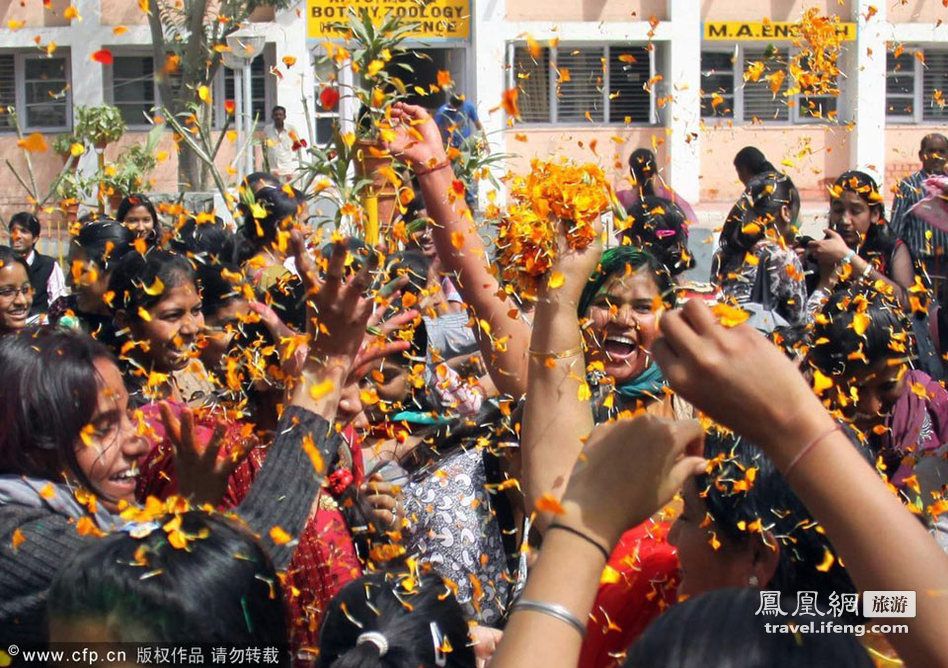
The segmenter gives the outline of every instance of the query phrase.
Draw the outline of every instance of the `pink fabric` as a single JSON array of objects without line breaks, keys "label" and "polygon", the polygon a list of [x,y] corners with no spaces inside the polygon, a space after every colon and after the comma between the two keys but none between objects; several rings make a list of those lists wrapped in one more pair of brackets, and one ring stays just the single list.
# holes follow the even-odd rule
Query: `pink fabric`
[{"label": "pink fabric", "polygon": [[[898,401],[886,421],[889,432],[882,436],[882,454],[890,453],[904,459],[892,478],[892,483],[897,487],[902,485],[906,477],[912,475],[913,459],[927,451],[934,450],[948,442],[948,392],[936,381],[920,370],[913,370],[907,373],[906,380],[908,387],[903,395]],[[933,430],[923,439],[919,439],[926,414]],[[924,398],[912,391],[911,387],[916,384],[924,388],[929,397]],[[915,455],[906,461],[907,455]]]},{"label": "pink fabric", "polygon": [[[656,180],[654,187],[655,196],[664,198],[678,205],[682,210],[689,224],[697,223],[698,219],[694,210],[689,203],[672,190]],[[634,203],[641,199],[639,192],[633,189],[616,191],[616,195],[619,202],[626,210]]]}]

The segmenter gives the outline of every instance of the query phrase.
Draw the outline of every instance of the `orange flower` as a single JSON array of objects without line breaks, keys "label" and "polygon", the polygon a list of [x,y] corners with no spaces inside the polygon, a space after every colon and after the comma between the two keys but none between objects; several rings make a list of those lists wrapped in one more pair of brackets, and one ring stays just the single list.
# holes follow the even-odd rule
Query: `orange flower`
[{"label": "orange flower", "polygon": [[501,105],[508,117],[509,117],[519,120],[521,117],[517,103],[519,95],[519,90],[515,87],[503,92]]},{"label": "orange flower", "polygon": [[101,49],[91,54],[91,59],[95,62],[105,65],[113,65],[113,56],[111,52],[107,49]]}]

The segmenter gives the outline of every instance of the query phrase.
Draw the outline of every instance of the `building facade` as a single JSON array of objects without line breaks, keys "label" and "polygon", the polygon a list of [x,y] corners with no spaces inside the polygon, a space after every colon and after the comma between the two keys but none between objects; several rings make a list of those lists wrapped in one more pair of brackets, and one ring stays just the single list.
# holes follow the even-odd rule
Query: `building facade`
[{"label": "building facade", "polygon": [[[666,181],[693,202],[733,201],[740,188],[731,164],[735,151],[754,144],[792,176],[807,200],[824,198],[826,182],[849,168],[869,168],[884,179],[885,189],[916,168],[919,139],[929,132],[944,131],[948,113],[941,91],[948,91],[948,13],[941,0],[894,2],[859,0],[645,0],[434,0],[426,4],[400,0],[366,0],[366,6],[402,11],[422,23],[422,33],[408,45],[426,56],[411,63],[422,87],[435,80],[438,70],[449,70],[458,86],[477,105],[494,150],[514,154],[509,166],[525,170],[531,157],[557,155],[600,163],[622,185],[629,153],[637,147],[655,148]],[[49,3],[2,0],[0,4],[0,105],[16,105],[24,131],[53,135],[70,130],[73,105],[116,104],[131,128],[122,141],[108,149],[110,156],[129,143],[142,141],[148,128],[145,115],[158,101],[148,26],[138,2],[123,0],[53,0]],[[336,118],[351,124],[358,110],[346,100],[332,113],[320,112],[316,105],[320,23],[349,5],[332,0],[305,0],[286,11],[260,10],[252,18],[253,28],[265,37],[266,46],[252,66],[252,110],[265,122],[274,103],[288,108],[288,122],[319,142]],[[798,20],[808,6],[847,22],[838,97],[774,96],[766,85],[744,82],[746,67],[776,54],[792,55],[794,46],[781,25]],[[153,173],[151,190],[176,191],[176,160],[170,134],[158,149],[165,158]],[[211,89],[219,118],[237,86],[231,72],[222,67]],[[0,155],[22,168],[16,135],[0,116]],[[0,179],[0,207],[4,212],[23,205],[24,195],[12,178]],[[500,106],[503,91],[517,86],[522,120],[511,126]],[[63,162],[52,152],[32,156],[38,178],[52,178]],[[224,168],[234,160],[234,145],[225,141],[218,160]],[[91,55],[104,47],[114,55],[111,66],[94,62]],[[434,109],[444,98],[430,94],[415,100]],[[82,19],[66,19],[70,5]],[[85,155],[83,165],[90,168],[96,156]],[[306,132],[306,106],[314,125]]]}]

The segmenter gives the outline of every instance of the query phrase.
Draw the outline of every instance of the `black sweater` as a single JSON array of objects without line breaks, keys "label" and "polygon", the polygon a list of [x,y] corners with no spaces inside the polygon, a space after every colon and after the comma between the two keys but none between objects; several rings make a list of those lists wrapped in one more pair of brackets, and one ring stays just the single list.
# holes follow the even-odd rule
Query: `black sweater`
[{"label": "black sweater", "polygon": [[[0,647],[12,642],[41,643],[46,641],[45,614],[48,589],[64,563],[75,553],[96,538],[79,535],[74,520],[48,509],[7,504],[0,506]],[[263,466],[245,499],[236,510],[258,536],[278,570],[284,569],[291,559],[296,543],[277,545],[270,539],[269,530],[277,524],[295,537],[302,531],[325,472],[314,473],[313,463],[302,448],[303,437],[309,433],[326,462],[332,461],[339,439],[325,419],[304,409],[290,406],[285,410],[277,429],[277,435]],[[14,551],[13,534],[18,528],[25,539]]]}]

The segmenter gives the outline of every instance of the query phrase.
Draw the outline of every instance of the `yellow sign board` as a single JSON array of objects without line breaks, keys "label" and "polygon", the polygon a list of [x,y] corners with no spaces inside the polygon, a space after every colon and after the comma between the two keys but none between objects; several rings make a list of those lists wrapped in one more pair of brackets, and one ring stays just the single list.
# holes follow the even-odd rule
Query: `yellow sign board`
[{"label": "yellow sign board", "polygon": [[410,39],[470,39],[470,0],[307,0],[307,37],[311,39],[329,39],[345,37],[342,32],[335,29],[339,23],[347,20],[349,8],[368,11],[374,23],[379,26],[387,13],[403,17],[405,21],[417,24],[417,29],[407,34]]},{"label": "yellow sign board", "polygon": [[[723,40],[736,41],[740,40],[757,41],[789,40],[799,36],[799,24],[790,22],[769,22],[704,22],[703,38],[708,41]],[[838,23],[837,31],[841,36],[843,41],[852,41],[856,39],[856,23]]]}]

